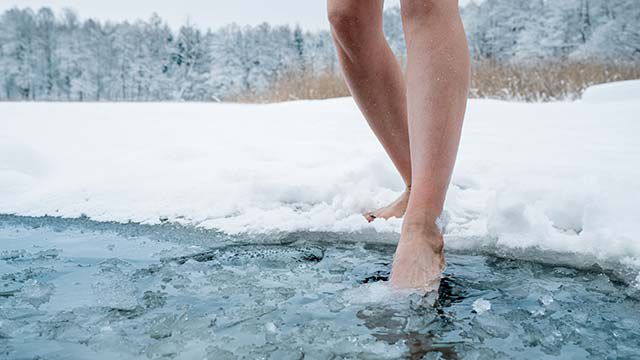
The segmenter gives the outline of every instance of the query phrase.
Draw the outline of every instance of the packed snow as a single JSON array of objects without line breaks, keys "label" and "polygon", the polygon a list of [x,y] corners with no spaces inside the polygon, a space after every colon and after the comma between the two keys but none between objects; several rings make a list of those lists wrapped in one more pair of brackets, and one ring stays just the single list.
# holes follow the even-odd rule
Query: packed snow
[{"label": "packed snow", "polygon": [[[167,222],[219,230],[230,234],[308,231],[371,234],[371,240],[395,238],[374,235],[398,233],[402,220],[366,222],[360,212],[391,202],[403,189],[402,182],[350,97],[318,101],[300,101],[267,105],[188,103],[0,103],[0,213],[30,216],[88,217],[93,220],[155,224]],[[612,261],[640,267],[640,239],[638,202],[640,198],[640,150],[637,137],[640,132],[640,81],[599,86],[587,91],[585,100],[548,103],[519,103],[480,99],[470,101],[458,161],[446,205],[448,217],[446,240],[448,249],[519,253],[525,249],[531,258],[539,254],[579,254],[587,261]]]},{"label": "packed snow", "polygon": [[583,101],[596,103],[603,102],[622,102],[629,101],[633,103],[634,99],[637,103],[640,99],[640,81],[636,80],[628,80],[630,81],[625,81],[595,85],[585,90],[582,96]]}]

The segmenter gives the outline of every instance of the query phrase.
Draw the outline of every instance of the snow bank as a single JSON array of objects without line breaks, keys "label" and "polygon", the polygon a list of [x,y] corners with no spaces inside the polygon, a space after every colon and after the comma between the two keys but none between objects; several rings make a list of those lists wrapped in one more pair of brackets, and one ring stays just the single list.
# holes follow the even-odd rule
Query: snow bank
[{"label": "snow bank", "polygon": [[582,101],[593,102],[609,102],[632,101],[640,102],[640,80],[631,80],[627,81],[599,84],[586,89],[582,96]]},{"label": "snow bank", "polygon": [[[214,104],[122,104],[0,103],[0,212],[20,215],[76,217],[84,215],[99,221],[158,223],[166,220],[238,234],[298,231],[358,232],[372,228],[379,232],[398,232],[401,223],[398,219],[367,224],[359,213],[393,200],[402,190],[402,183],[350,98],[321,101],[305,101],[266,105]],[[620,102],[586,101],[531,104],[481,100],[470,101],[460,154],[446,206],[450,217],[447,246],[454,248],[534,249],[565,253],[576,253],[640,265],[639,211],[636,206],[640,199],[640,149],[638,145],[640,101],[622,95]],[[587,92],[586,99],[613,97],[630,84],[623,83]]]}]

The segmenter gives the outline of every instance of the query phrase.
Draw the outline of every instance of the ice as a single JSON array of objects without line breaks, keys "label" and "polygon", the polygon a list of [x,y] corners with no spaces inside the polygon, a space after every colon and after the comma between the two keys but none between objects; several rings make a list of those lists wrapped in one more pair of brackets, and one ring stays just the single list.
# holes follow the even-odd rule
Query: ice
[{"label": "ice", "polygon": [[350,304],[384,303],[390,303],[405,294],[402,292],[396,291],[387,282],[375,282],[370,284],[364,284],[355,288],[348,290],[344,293],[344,301]]},{"label": "ice", "polygon": [[176,316],[173,314],[169,314],[167,315],[161,316],[152,322],[151,326],[148,332],[149,336],[154,339],[158,340],[172,336],[172,330],[176,322]]},{"label": "ice", "polygon": [[[283,360],[301,360],[305,358],[305,354],[298,350],[293,350],[281,349],[279,348],[269,354],[269,359],[278,360],[282,359]],[[314,358],[311,356],[307,355],[308,358]]]},{"label": "ice", "polygon": [[277,332],[277,328],[275,324],[271,322],[269,322],[265,324],[265,329],[270,333],[275,333]]},{"label": "ice", "polygon": [[[305,358],[464,358],[500,354],[507,357],[532,356],[599,357],[628,356],[637,345],[640,319],[633,310],[638,304],[626,296],[626,286],[613,283],[605,273],[479,256],[449,254],[449,265],[436,299],[426,300],[420,294],[398,292],[386,283],[393,246],[319,242],[307,243],[302,240],[286,245],[228,245],[205,252],[179,240],[160,240],[161,227],[153,238],[136,230],[116,236],[112,231],[83,229],[52,220],[54,224],[32,227],[0,229],[2,244],[13,244],[18,237],[25,248],[18,260],[11,256],[0,261],[28,268],[31,263],[42,263],[35,251],[25,251],[35,245],[56,246],[58,257],[50,257],[42,270],[20,270],[4,275],[24,287],[12,296],[0,297],[0,318],[5,352],[10,358],[24,356],[54,358],[63,351],[77,357],[134,359],[143,354],[148,357],[229,359],[234,358],[296,359]],[[102,235],[116,244],[125,239],[134,249],[137,243],[193,253],[170,261],[160,255],[143,261],[114,257],[88,259],[71,257],[65,246],[83,246],[83,242],[93,242]],[[83,301],[63,301],[60,294],[69,293]],[[272,267],[274,258],[290,264]],[[311,249],[322,257],[303,257]],[[546,309],[536,316],[531,312],[542,307]],[[75,285],[87,281],[91,286]]]},{"label": "ice", "polygon": [[40,262],[57,258],[59,255],[59,250],[55,249],[49,249],[40,251],[33,252],[29,252],[25,250],[17,250],[3,251],[0,255],[0,260],[5,260],[9,262]]},{"label": "ice", "polygon": [[546,294],[541,297],[540,297],[539,301],[544,307],[548,306],[553,303],[554,300],[552,296],[548,294]]},{"label": "ice", "polygon": [[488,300],[482,299],[477,299],[477,300],[473,302],[473,309],[476,313],[481,314],[482,314],[490,310],[491,310],[491,304]]},{"label": "ice", "polygon": [[112,309],[123,310],[127,310],[132,311],[138,306],[138,302],[136,298],[136,288],[124,277],[109,277],[105,280],[100,280],[95,283],[93,287],[95,297],[99,299],[98,305]]},{"label": "ice", "polygon": [[38,308],[43,304],[49,301],[50,297],[54,290],[53,285],[41,282],[35,279],[30,279],[24,283],[24,286],[20,290],[20,296],[22,299],[36,308]]},{"label": "ice", "polygon": [[[3,353],[10,358],[58,357],[110,359],[167,358],[186,359],[263,358],[267,359],[334,358],[468,358],[488,356],[530,357],[629,357],[637,346],[640,332],[636,301],[627,296],[627,285],[616,283],[600,270],[589,271],[529,262],[472,255],[448,254],[449,264],[436,297],[426,298],[420,294],[397,291],[386,282],[394,246],[320,241],[306,242],[302,233],[294,243],[264,245],[230,244],[206,251],[191,244],[175,228],[169,237],[159,224],[153,236],[135,226],[103,225],[97,230],[68,220],[51,219],[37,227],[19,227],[13,219],[10,226],[0,224],[0,244],[16,251],[0,261],[11,272],[2,277],[18,290],[10,296],[0,296],[0,333]],[[72,257],[68,247],[82,247],[101,238],[119,246],[97,258]],[[117,250],[125,241],[131,250],[143,245],[151,257],[128,258]],[[179,256],[169,259],[161,249],[174,249]],[[273,267],[275,261],[289,264]]]},{"label": "ice", "polygon": [[250,245],[248,246],[236,246],[229,248],[223,248],[201,253],[185,256],[178,258],[167,259],[167,261],[172,261],[181,264],[191,261],[203,262],[212,261],[221,264],[242,265],[258,263],[272,267],[277,266],[285,266],[297,263],[306,262],[319,262],[324,256],[322,248],[309,246],[303,247],[279,247],[264,245]]}]

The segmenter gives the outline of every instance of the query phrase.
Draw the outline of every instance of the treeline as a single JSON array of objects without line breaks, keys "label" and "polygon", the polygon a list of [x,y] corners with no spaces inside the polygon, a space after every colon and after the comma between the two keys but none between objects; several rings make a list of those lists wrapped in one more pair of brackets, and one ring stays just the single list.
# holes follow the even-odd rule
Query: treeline
[{"label": "treeline", "polygon": [[[327,31],[308,32],[299,27],[262,25],[241,27],[233,24],[216,30],[203,30],[187,23],[175,32],[156,14],[147,21],[104,23],[91,19],[81,21],[73,11],[65,10],[57,17],[49,7],[37,10],[14,8],[3,13],[0,19],[0,100],[129,101],[216,101],[241,99],[284,82],[292,84],[291,79],[333,79],[339,70],[330,36]],[[461,9],[473,57],[477,60],[516,64],[569,60],[608,63],[637,63],[640,59],[640,5],[637,0],[486,0],[478,4],[472,3]],[[399,8],[385,10],[384,21],[385,32],[394,51],[402,58],[405,52]]]},{"label": "treeline", "polygon": [[42,8],[37,12],[27,9],[10,9],[0,19],[0,99],[23,100],[117,101],[121,100],[142,101],[182,100],[189,101],[206,101],[220,99],[235,93],[254,90],[276,80],[284,73],[301,69],[319,72],[330,71],[335,64],[332,45],[327,34],[304,32],[299,28],[292,29],[288,26],[273,27],[267,24],[254,27],[240,27],[232,24],[216,31],[203,31],[192,25],[184,25],[176,33],[155,14],[147,21],[103,23],[91,19],[81,22],[73,11],[67,10],[57,19],[50,8]]},{"label": "treeline", "polygon": [[472,51],[476,57],[519,62],[532,62],[551,59],[576,61],[625,62],[640,60],[640,0],[487,0],[479,5],[471,4],[462,9]]}]

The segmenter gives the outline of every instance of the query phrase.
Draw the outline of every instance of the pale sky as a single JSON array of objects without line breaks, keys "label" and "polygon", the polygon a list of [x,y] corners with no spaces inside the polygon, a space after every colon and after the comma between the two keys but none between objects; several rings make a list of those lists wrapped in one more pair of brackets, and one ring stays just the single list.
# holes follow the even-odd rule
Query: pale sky
[{"label": "pale sky", "polygon": [[[123,20],[148,19],[153,12],[157,13],[173,27],[178,27],[188,20],[204,28],[216,28],[234,22],[243,25],[254,25],[265,21],[274,24],[300,24],[303,28],[312,30],[329,28],[326,18],[326,0],[0,0],[0,12],[12,7],[30,7],[35,9],[46,5],[57,11],[66,7],[76,10],[82,19],[95,18],[102,20]],[[386,0],[386,6],[398,5],[399,0]]]}]

